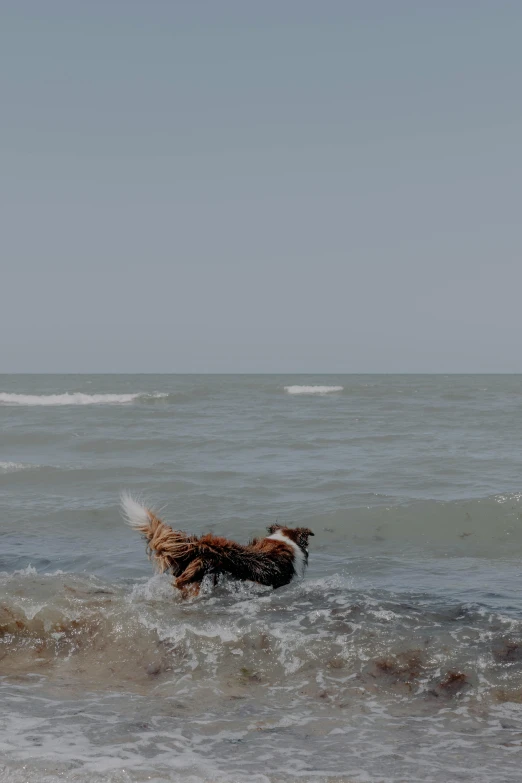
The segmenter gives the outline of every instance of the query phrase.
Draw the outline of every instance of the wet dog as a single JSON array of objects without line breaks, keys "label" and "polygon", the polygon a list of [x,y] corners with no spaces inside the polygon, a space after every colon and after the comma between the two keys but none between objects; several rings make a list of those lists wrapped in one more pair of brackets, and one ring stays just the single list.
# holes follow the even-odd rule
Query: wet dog
[{"label": "wet dog", "polygon": [[215,585],[220,574],[225,574],[237,580],[250,581],[277,588],[288,584],[294,576],[303,574],[308,561],[308,538],[315,534],[308,528],[290,528],[274,524],[268,528],[269,536],[254,539],[247,545],[242,545],[222,537],[209,534],[199,537],[175,530],[166,524],[150,509],[135,500],[129,494],[123,494],[121,499],[123,515],[128,524],[143,535],[147,542],[147,551],[160,572],[169,571],[174,575],[173,585],[181,591],[183,597],[197,595],[204,577],[211,574]]}]

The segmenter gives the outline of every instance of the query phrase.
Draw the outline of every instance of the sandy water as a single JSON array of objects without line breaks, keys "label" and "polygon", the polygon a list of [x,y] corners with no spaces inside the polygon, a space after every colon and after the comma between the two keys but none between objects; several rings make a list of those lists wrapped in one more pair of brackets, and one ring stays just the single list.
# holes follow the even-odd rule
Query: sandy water
[{"label": "sandy water", "polygon": [[[2,376],[0,392],[0,781],[255,781],[519,781],[522,745],[522,438],[522,377],[512,376]],[[141,541],[121,523],[117,499],[124,488],[164,507],[167,520],[194,533],[211,530],[245,541],[272,522],[309,525],[315,531],[306,578],[278,591],[225,582],[193,601],[181,602],[165,577],[153,576]]]}]

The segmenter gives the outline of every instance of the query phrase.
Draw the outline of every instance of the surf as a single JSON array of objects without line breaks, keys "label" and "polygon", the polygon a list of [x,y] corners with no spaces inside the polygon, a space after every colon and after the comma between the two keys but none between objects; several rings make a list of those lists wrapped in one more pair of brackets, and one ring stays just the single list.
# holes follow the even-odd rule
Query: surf
[{"label": "surf", "polygon": [[321,395],[343,391],[343,386],[312,385],[311,385],[290,385],[283,388],[288,394],[295,395],[304,395],[317,394]]},{"label": "surf", "polygon": [[74,405],[116,405],[129,404],[141,399],[158,399],[167,397],[168,393],[146,393],[108,394],[87,394],[79,392],[71,393],[67,392],[60,394],[38,395],[30,395],[15,393],[0,393],[0,405],[25,406],[51,406]]}]

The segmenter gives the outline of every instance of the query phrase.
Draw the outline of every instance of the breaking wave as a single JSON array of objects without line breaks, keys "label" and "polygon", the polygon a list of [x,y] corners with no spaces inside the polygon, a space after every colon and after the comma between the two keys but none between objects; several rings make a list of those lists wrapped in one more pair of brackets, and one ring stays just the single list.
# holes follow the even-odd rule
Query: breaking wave
[{"label": "breaking wave", "polygon": [[[320,698],[324,688],[335,703],[349,700],[358,692],[374,698],[377,680],[382,699],[407,696],[414,703],[418,698],[479,699],[487,695],[495,701],[520,701],[522,692],[522,621],[475,605],[435,602],[427,596],[386,596],[352,589],[352,581],[338,575],[297,584],[279,594],[257,586],[225,582],[214,590],[205,585],[201,598],[184,604],[165,577],[153,577],[130,588],[83,576],[59,573],[43,575],[30,568],[0,577],[4,595],[0,607],[0,657],[5,675],[19,675],[37,670],[51,678],[62,675],[64,669],[97,690],[112,688],[116,681],[135,692],[147,692],[148,684],[162,682],[162,696],[177,696],[179,676],[205,680],[209,703],[227,691],[229,696],[249,688],[285,688],[299,700],[302,696]],[[305,673],[311,689],[303,691]]]},{"label": "breaking wave", "polygon": [[7,473],[16,472],[24,470],[36,469],[36,468],[40,467],[39,465],[26,463],[18,463],[10,461],[4,461],[0,463],[0,473]]},{"label": "breaking wave", "polygon": [[287,393],[295,395],[302,394],[324,394],[343,391],[344,386],[308,385],[292,385],[283,387]]},{"label": "breaking wave", "polygon": [[168,393],[143,393],[121,394],[87,394],[79,392],[69,393],[68,392],[61,394],[37,395],[28,395],[13,393],[0,393],[0,405],[31,406],[49,406],[110,404],[114,405],[131,403],[139,399],[156,399],[168,397]]},{"label": "breaking wave", "polygon": [[[0,657],[3,677],[0,688],[10,700],[2,738],[8,753],[4,780],[28,780],[135,783],[159,769],[157,780],[180,780],[286,782],[398,780],[380,775],[381,755],[376,751],[400,731],[394,762],[404,780],[447,781],[461,759],[451,755],[464,730],[476,783],[493,780],[482,753],[500,745],[517,750],[522,696],[522,621],[477,605],[435,601],[427,595],[387,595],[355,588],[354,581],[340,575],[297,583],[278,591],[227,582],[191,601],[182,602],[164,576],[133,584],[109,583],[82,574],[40,574],[29,568],[0,577]],[[63,777],[37,777],[37,757],[64,773]],[[417,774],[435,745],[438,756],[434,775]],[[245,774],[245,769],[253,769],[263,751],[268,777]],[[519,780],[503,760],[503,780]],[[24,777],[13,776],[13,769],[22,762],[28,766]],[[311,762],[312,753],[321,758],[321,776]],[[125,777],[96,776],[124,768]],[[347,755],[347,733],[358,757]],[[216,771],[204,771],[211,759]],[[175,760],[178,779],[170,769]]]}]

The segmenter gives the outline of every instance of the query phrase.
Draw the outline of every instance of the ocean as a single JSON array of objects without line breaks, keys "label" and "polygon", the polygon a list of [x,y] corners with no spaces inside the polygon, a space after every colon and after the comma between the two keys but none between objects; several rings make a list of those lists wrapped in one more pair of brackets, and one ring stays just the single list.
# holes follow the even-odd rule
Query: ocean
[{"label": "ocean", "polygon": [[[3,375],[0,379],[0,775],[1,783],[131,783],[171,781],[194,783],[433,783],[521,781],[522,770],[522,376],[48,375]],[[122,522],[118,498],[124,489],[149,502],[174,526],[193,533],[214,532],[245,542],[272,523],[312,527],[309,566],[304,578],[278,590],[223,580],[215,589],[205,583],[200,597],[181,602],[167,575],[154,575],[142,540]]]}]

